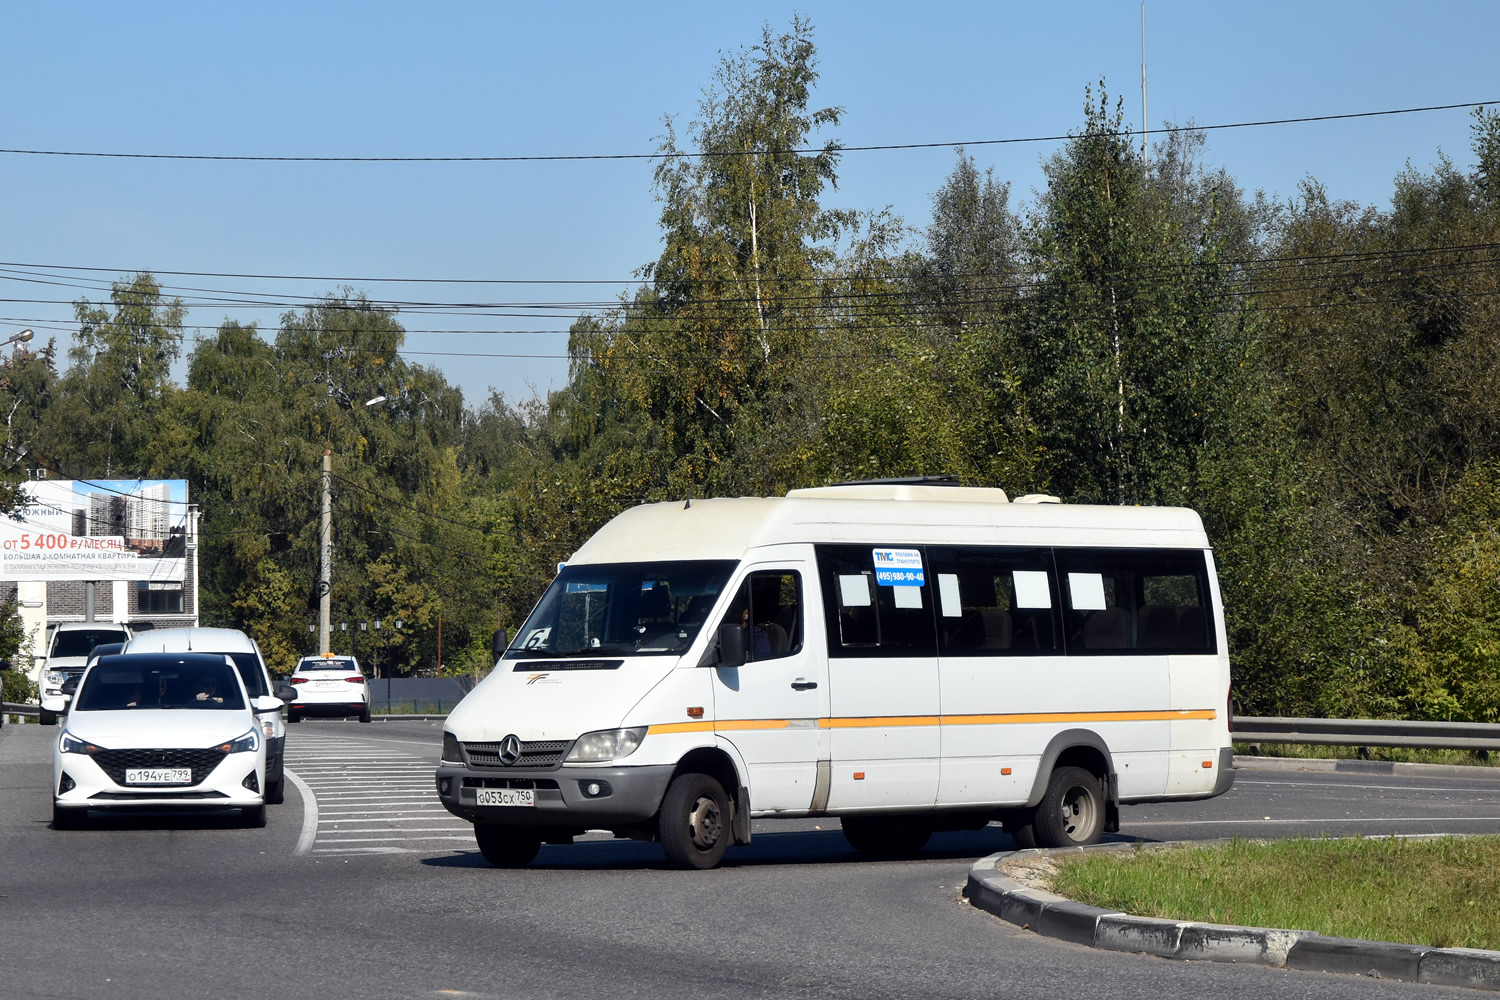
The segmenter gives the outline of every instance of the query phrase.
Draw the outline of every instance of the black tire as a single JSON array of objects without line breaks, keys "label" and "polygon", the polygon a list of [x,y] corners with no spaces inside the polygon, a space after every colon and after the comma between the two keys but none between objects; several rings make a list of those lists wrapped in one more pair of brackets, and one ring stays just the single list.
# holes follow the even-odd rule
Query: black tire
[{"label": "black tire", "polygon": [[267,818],[266,807],[264,803],[255,807],[241,807],[241,826],[248,828],[262,828],[266,826]]},{"label": "black tire", "polygon": [[367,705],[361,712],[359,716],[359,722],[367,724],[371,722],[371,713],[370,709]]},{"label": "black tire", "polygon": [[291,712],[287,712],[285,721],[289,724],[298,723],[302,721],[302,717],[298,714]]},{"label": "black tire", "polygon": [[268,782],[267,789],[264,800],[266,804],[284,804],[285,779],[284,777],[272,782]]},{"label": "black tire", "polygon": [[60,807],[54,802],[52,824],[54,830],[73,830],[82,828],[86,824],[87,814],[87,808],[78,808]]},{"label": "black tire", "polygon": [[1068,766],[1055,769],[1049,779],[1047,789],[1037,809],[1032,825],[1037,846],[1047,848],[1091,845],[1100,842],[1105,822],[1106,808],[1101,782],[1098,777],[1083,768]]},{"label": "black tire", "polygon": [[931,826],[916,819],[906,817],[848,816],[840,819],[845,838],[856,851],[873,856],[891,858],[912,856],[920,852],[930,838],[932,831]]},{"label": "black tire", "polygon": [[45,726],[56,726],[58,717],[56,713],[40,708],[38,720],[40,725]]},{"label": "black tire", "polygon": [[477,824],[474,828],[476,842],[483,857],[492,866],[503,868],[516,868],[525,867],[534,859],[541,845],[541,837],[523,828]]},{"label": "black tire", "polygon": [[1035,828],[1032,823],[1027,823],[1008,830],[1014,840],[1018,849],[1032,849],[1038,847]]},{"label": "black tire", "polygon": [[732,811],[730,801],[721,784],[709,775],[686,772],[673,780],[663,800],[658,819],[658,834],[668,861],[676,867],[701,870],[713,868],[720,863],[732,839]]}]

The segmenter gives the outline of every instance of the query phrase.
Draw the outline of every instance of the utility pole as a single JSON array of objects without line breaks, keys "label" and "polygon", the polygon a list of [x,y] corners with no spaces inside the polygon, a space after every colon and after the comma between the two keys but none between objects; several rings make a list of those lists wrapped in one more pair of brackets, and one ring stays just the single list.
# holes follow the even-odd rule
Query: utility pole
[{"label": "utility pole", "polygon": [[325,449],[322,460],[321,535],[321,566],[318,586],[319,600],[319,653],[331,652],[331,584],[332,562],[331,479],[331,449]]},{"label": "utility pole", "polygon": [[1144,0],[1141,4],[1141,83],[1142,105],[1142,153],[1143,161],[1148,160],[1148,141],[1149,119],[1147,113],[1147,83],[1145,25],[1145,5]]}]

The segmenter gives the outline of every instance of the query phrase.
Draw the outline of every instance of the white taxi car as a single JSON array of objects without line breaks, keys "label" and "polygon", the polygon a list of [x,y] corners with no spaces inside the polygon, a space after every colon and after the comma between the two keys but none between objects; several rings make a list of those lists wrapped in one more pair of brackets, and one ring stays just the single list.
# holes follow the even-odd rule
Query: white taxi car
[{"label": "white taxi car", "polygon": [[140,653],[100,657],[83,675],[66,710],[66,721],[53,753],[53,828],[66,830],[83,824],[90,810],[185,809],[239,809],[245,826],[265,826],[266,741],[254,712],[256,706],[233,663],[224,655]]},{"label": "white taxi car", "polygon": [[287,707],[287,722],[297,722],[308,716],[336,717],[341,716],[355,716],[363,723],[371,722],[369,686],[356,658],[328,653],[320,656],[308,656],[300,660],[289,679],[296,692],[296,700]]}]

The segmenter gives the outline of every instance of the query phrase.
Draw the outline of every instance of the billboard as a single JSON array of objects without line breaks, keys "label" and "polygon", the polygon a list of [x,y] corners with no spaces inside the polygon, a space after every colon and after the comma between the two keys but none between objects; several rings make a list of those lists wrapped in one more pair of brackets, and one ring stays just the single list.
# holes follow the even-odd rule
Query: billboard
[{"label": "billboard", "polygon": [[180,587],[185,580],[188,521],[187,485],[185,480],[38,480],[25,484],[30,503],[0,518],[0,581],[148,581],[153,584]]}]

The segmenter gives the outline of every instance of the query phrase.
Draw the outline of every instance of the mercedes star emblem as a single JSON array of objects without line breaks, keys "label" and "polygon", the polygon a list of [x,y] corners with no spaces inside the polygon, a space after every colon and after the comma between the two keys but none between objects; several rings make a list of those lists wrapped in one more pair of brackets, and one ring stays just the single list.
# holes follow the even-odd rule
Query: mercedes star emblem
[{"label": "mercedes star emblem", "polygon": [[500,743],[499,757],[502,764],[506,766],[513,766],[521,757],[521,743],[517,736],[513,734],[505,737]]}]

